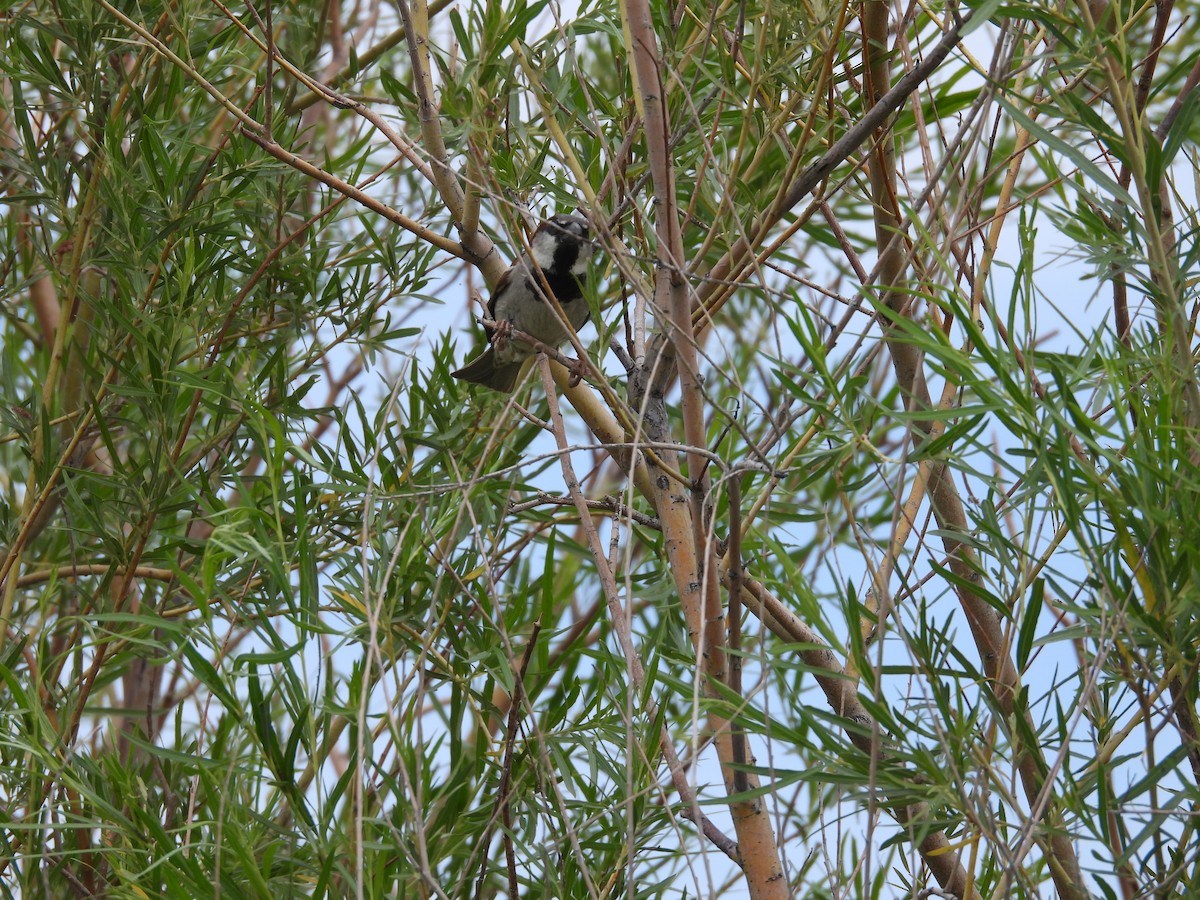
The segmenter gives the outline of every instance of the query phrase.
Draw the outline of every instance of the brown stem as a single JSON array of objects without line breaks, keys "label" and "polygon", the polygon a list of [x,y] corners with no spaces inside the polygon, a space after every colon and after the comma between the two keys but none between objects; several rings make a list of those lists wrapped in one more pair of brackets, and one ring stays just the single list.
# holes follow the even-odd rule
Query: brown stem
[{"label": "brown stem", "polygon": [[[655,462],[651,470],[655,506],[663,527],[665,549],[688,629],[705,676],[704,689],[711,696],[726,679],[726,659],[721,601],[712,542],[708,538],[706,468],[697,448],[705,446],[702,390],[684,266],[682,237],[675,194],[675,179],[669,151],[670,131],[656,36],[647,0],[625,0],[636,86],[640,93],[647,149],[658,212],[656,218],[658,268],[654,293],[658,308],[668,310],[669,318],[657,343],[662,352],[638,361],[646,390],[646,436],[653,442],[667,442],[670,436],[660,398],[677,369],[679,374],[690,489],[686,498]],[[756,798],[730,801],[731,814],[738,837],[741,864],[752,898],[785,898],[788,894],[772,826],[764,804]],[[757,779],[734,766],[735,756],[730,723],[714,711],[708,712],[708,726],[716,742],[727,793],[740,795],[757,786]]]},{"label": "brown stem", "polygon": [[[746,605],[780,640],[801,648],[798,652],[826,697],[826,701],[834,713],[845,721],[844,729],[848,739],[859,751],[869,754],[877,751],[871,735],[878,730],[875,720],[858,699],[855,682],[846,678],[836,657],[815,632],[798,619],[786,606],[759,582],[743,574],[740,582],[749,599]],[[978,896],[959,858],[943,831],[936,831],[925,836],[917,845],[923,861],[945,891],[964,900],[977,900]],[[892,805],[884,803],[900,824],[918,828],[930,818],[931,811],[926,804]],[[728,555],[723,562],[723,580],[729,585]]]},{"label": "brown stem", "polygon": [[[644,695],[645,670],[636,648],[614,576],[605,554],[567,450],[565,430],[553,384],[548,360],[543,367],[543,378],[550,410],[552,428],[559,450],[565,484],[580,514],[580,524],[595,562],[609,611],[611,622],[626,660],[628,674],[638,696]],[[659,735],[659,744],[675,787],[686,804],[685,815],[699,825],[707,838],[737,863],[742,858],[738,846],[726,836],[703,814],[687,779],[687,775],[675,752],[671,739],[664,726]],[[647,711],[651,717],[655,717],[655,704],[648,702]]]},{"label": "brown stem", "polygon": [[[911,410],[918,412],[932,410],[920,353],[906,341],[895,320],[912,315],[903,239],[899,229],[901,214],[896,193],[897,176],[889,132],[880,129],[868,158],[877,243],[880,249],[879,273],[884,286],[878,301],[891,318],[885,336],[897,380]],[[1007,720],[1027,713],[1016,708],[1021,684],[1006,641],[1000,616],[973,587],[982,580],[972,548],[952,535],[969,533],[970,528],[960,496],[944,463],[937,462],[930,468],[929,495],[953,572],[958,578],[956,590],[999,706]],[[1061,897],[1082,899],[1086,894],[1074,847],[1063,830],[1062,815],[1040,749],[1023,739],[1024,728],[1009,728],[1023,785],[1035,816],[1041,816],[1047,834],[1042,840],[1053,879]],[[869,0],[864,7],[864,37],[866,42],[865,101],[876,106],[891,76],[887,45],[887,4],[881,0]],[[938,425],[934,418],[914,421],[910,433],[916,449],[926,443]]]}]

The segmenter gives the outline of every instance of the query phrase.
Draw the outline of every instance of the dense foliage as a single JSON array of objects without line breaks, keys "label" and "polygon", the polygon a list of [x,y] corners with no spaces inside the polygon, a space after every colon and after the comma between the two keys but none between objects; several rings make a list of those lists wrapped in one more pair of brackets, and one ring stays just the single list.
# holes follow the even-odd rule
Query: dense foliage
[{"label": "dense foliage", "polygon": [[[1200,396],[1195,355],[1200,278],[1200,29],[1194,7],[1168,2],[742,3],[436,1],[227,6],[208,0],[24,0],[0,15],[0,897],[856,897],[1197,896],[1200,759]],[[555,361],[541,361],[512,399],[450,378],[483,335],[470,319],[541,216],[583,209],[602,249],[586,282],[594,323]]]}]

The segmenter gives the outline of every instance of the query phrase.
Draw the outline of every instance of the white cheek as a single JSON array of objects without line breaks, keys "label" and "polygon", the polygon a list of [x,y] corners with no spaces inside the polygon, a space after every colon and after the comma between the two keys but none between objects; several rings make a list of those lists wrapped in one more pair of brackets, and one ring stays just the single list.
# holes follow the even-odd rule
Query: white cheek
[{"label": "white cheek", "polygon": [[556,241],[552,236],[543,234],[535,234],[530,246],[532,258],[538,268],[545,269],[550,268],[553,264]]},{"label": "white cheek", "polygon": [[585,242],[580,247],[576,261],[571,269],[571,274],[578,276],[584,274],[588,268],[589,262],[593,254],[593,245],[589,243]]}]

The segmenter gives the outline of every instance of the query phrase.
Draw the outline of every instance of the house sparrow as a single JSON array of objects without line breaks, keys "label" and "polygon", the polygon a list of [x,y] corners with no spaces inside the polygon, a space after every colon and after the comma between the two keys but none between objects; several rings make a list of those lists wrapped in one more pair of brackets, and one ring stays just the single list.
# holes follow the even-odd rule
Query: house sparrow
[{"label": "house sparrow", "polygon": [[512,392],[526,361],[534,357],[535,349],[525,342],[511,339],[508,332],[516,330],[527,334],[544,344],[556,348],[567,340],[568,335],[555,309],[545,296],[547,286],[573,329],[578,330],[589,319],[589,310],[582,293],[582,279],[593,251],[588,223],[579,216],[560,214],[549,218],[537,228],[530,242],[530,252],[521,256],[501,277],[491,295],[488,305],[489,315],[499,326],[491,335],[489,348],[452,375],[506,393]]}]

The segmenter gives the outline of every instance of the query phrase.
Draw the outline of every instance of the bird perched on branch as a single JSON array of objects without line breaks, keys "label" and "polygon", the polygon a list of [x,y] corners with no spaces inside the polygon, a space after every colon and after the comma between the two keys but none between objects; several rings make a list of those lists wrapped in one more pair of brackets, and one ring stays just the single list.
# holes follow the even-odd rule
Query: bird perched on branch
[{"label": "bird perched on branch", "polygon": [[557,348],[567,340],[568,333],[553,302],[548,298],[553,297],[567,322],[576,331],[588,321],[589,310],[582,292],[582,281],[594,249],[588,223],[580,216],[558,214],[544,221],[533,234],[528,250],[500,278],[488,302],[488,314],[496,324],[486,350],[459,370],[452,373],[454,377],[506,393],[513,391],[525,363],[537,352],[528,342],[511,338],[512,331],[521,332],[550,347]]}]

